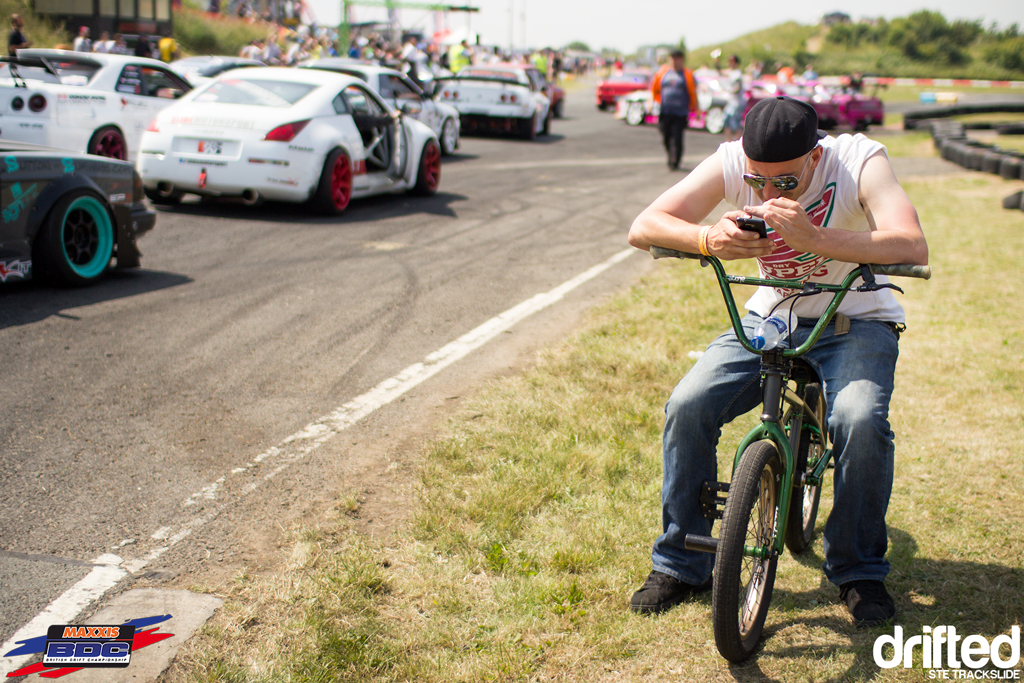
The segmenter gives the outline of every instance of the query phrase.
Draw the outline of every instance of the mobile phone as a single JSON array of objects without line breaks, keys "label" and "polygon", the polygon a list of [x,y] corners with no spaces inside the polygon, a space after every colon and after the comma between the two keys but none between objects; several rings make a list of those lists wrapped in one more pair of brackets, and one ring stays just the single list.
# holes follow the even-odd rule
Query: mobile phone
[{"label": "mobile phone", "polygon": [[762,218],[750,217],[745,218],[741,217],[734,220],[739,228],[747,231],[756,232],[762,238],[767,238],[767,232],[765,222]]}]

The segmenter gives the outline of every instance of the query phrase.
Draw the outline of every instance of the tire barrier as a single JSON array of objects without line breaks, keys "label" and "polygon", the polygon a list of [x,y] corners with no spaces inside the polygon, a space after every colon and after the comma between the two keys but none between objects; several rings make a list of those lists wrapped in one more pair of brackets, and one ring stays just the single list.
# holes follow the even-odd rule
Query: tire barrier
[{"label": "tire barrier", "polygon": [[[933,138],[933,143],[941,158],[966,168],[996,175],[1009,180],[1024,179],[1024,153],[1000,148],[994,145],[970,139],[965,131],[973,126],[960,122],[941,118],[915,122],[913,127],[928,125]],[[1024,210],[1024,189],[1005,198],[1002,203],[1004,208]],[[999,129],[999,134],[1014,134],[1018,128],[1024,130],[1024,124],[1002,124]],[[946,109],[964,109],[964,107],[954,107]],[[1020,111],[1024,111],[1023,103]],[[1006,111],[1001,107],[998,111]],[[929,110],[930,114],[936,110]]]},{"label": "tire barrier", "polygon": [[[985,104],[965,104],[948,106],[932,107],[926,109],[909,111],[904,114],[904,130],[911,130],[921,127],[927,127],[931,119],[940,119],[973,114],[1006,113],[1024,113],[1024,102],[1019,103]],[[1013,125],[1004,123],[981,123],[968,124],[964,127],[975,129],[988,128],[997,128],[1003,125]]]},{"label": "tire barrier", "polygon": [[1024,210],[1024,190],[1014,193],[1003,199],[1002,204],[1004,209],[1012,209]]},{"label": "tire barrier", "polygon": [[1002,178],[1011,180],[1024,178],[1022,175],[1022,169],[1024,169],[1024,160],[1018,155],[1008,155],[1003,156],[1000,163],[998,173]]}]

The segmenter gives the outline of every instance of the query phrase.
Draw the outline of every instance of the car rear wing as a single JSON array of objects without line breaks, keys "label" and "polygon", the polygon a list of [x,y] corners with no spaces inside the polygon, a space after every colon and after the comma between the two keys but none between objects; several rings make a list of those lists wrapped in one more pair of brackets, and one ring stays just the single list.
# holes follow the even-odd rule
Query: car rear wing
[{"label": "car rear wing", "polygon": [[42,68],[55,77],[60,83],[60,75],[52,64],[44,58],[36,57],[0,56],[0,64],[6,63],[9,69],[11,76],[15,83],[16,87],[27,88],[27,84],[17,68],[19,66]]}]

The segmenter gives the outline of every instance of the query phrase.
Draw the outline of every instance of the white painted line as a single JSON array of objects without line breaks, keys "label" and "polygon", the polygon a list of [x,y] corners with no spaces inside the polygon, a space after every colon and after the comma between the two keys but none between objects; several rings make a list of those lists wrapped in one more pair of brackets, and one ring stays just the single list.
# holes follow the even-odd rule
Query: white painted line
[{"label": "white painted line", "polygon": [[[628,248],[546,293],[539,294],[502,313],[405,369],[330,413],[309,424],[258,456],[245,466],[231,470],[231,476],[241,475],[272,457],[281,461],[262,477],[267,481],[308,455],[331,438],[404,394],[524,319],[559,301],[568,293],[635,253],[636,249]],[[99,565],[84,579],[55,600],[47,609],[19,631],[0,651],[0,655],[14,648],[14,641],[44,635],[49,625],[72,622],[84,608],[99,598],[129,572],[135,574],[219,515],[228,503],[220,503],[202,515],[176,525],[161,527],[151,535],[154,540],[167,540],[166,544],[156,548],[143,557],[126,562],[113,555],[104,555],[93,562]],[[181,506],[186,509],[204,500],[214,502],[226,479],[225,475],[184,500]],[[18,668],[5,659],[0,664],[1,677]],[[242,488],[240,498],[258,489],[259,479]]]},{"label": "white painted line", "polygon": [[[73,623],[79,613],[100,597],[127,575],[128,571],[120,566],[122,559],[116,555],[106,554],[93,560],[94,567],[87,576],[66,591],[27,624],[20,629],[6,642],[0,648],[0,656],[16,648],[18,642],[46,634],[47,628],[52,625]],[[18,657],[18,663],[14,658],[0,657],[0,678],[6,678],[8,674],[23,666],[26,655]]]}]

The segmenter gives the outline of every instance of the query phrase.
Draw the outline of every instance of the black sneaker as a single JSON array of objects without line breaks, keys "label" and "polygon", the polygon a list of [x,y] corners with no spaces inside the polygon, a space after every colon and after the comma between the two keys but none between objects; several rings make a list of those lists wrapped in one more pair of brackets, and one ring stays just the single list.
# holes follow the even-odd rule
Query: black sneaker
[{"label": "black sneaker", "polygon": [[886,589],[883,582],[870,580],[856,580],[840,586],[840,598],[846,603],[856,627],[871,627],[884,624],[894,619],[896,612],[894,601]]},{"label": "black sneaker", "polygon": [[693,594],[708,590],[712,584],[711,578],[704,585],[696,586],[688,584],[660,571],[652,571],[641,588],[632,597],[630,607],[633,612],[648,613],[656,613],[664,611],[678,604]]}]

